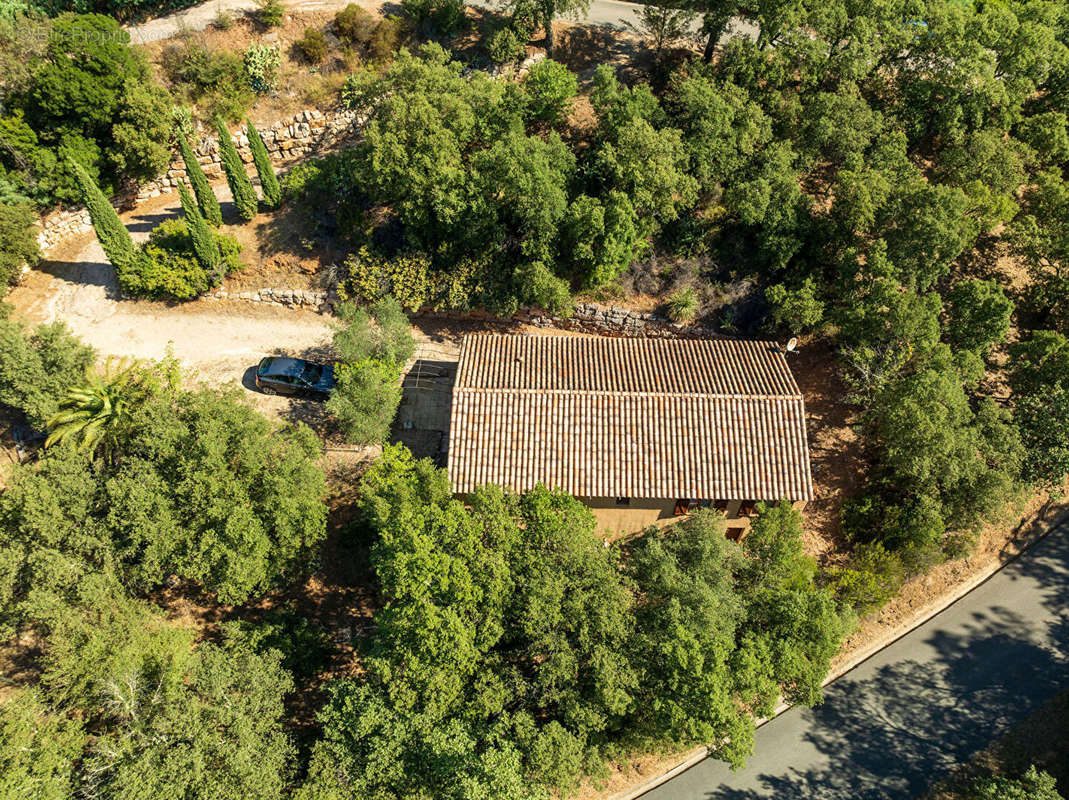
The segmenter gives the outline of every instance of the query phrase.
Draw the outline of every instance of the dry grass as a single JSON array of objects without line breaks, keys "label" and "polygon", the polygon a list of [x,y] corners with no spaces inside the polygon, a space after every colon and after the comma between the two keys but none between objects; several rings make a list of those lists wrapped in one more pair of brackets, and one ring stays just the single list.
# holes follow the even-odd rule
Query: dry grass
[{"label": "dry grass", "polygon": [[[281,60],[276,90],[257,97],[247,114],[256,125],[268,125],[291,118],[296,112],[310,108],[329,110],[337,107],[340,101],[340,91],[345,79],[359,66],[359,58],[330,32],[335,12],[315,11],[286,14],[281,26],[267,30],[250,18],[242,16],[235,17],[232,27],[226,30],[210,27],[202,31],[185,33],[181,38],[200,45],[211,52],[232,51],[240,54],[250,44],[270,44],[279,46]],[[328,51],[326,59],[319,65],[309,64],[295,46],[309,26],[327,33]],[[154,69],[156,79],[165,85],[169,85],[161,66],[164,51],[177,43],[174,39],[150,43],[140,47]]]}]

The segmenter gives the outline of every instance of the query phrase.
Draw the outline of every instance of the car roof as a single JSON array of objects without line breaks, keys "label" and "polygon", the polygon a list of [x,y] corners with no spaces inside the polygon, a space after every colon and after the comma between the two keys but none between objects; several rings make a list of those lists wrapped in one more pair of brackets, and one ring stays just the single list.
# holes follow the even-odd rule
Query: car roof
[{"label": "car roof", "polygon": [[266,360],[264,375],[283,376],[297,377],[301,375],[308,362],[298,359],[273,357]]}]

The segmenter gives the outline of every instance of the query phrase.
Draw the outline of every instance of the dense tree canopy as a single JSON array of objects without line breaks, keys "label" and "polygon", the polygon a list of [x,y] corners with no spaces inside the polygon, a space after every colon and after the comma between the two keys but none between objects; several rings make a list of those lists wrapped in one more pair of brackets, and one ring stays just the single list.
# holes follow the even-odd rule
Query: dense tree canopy
[{"label": "dense tree canopy", "polygon": [[[193,799],[281,798],[292,768],[294,748],[282,728],[283,696],[293,687],[290,677],[280,666],[282,655],[277,649],[258,653],[236,627],[227,626],[222,643],[204,643],[194,648],[192,631],[174,625],[141,601],[129,599],[112,579],[98,573],[80,582],[74,604],[61,604],[46,596],[35,598],[35,616],[46,639],[42,685],[47,707],[35,691],[0,705],[0,728],[11,734],[0,741],[0,763],[6,764],[0,790],[3,797],[83,797],[120,795],[145,800],[163,795]],[[91,739],[81,725],[93,731]]]},{"label": "dense tree canopy", "polygon": [[66,160],[72,159],[84,166],[109,194],[125,180],[141,181],[157,176],[170,161],[169,140],[170,99],[165,91],[151,81],[146,60],[129,46],[128,37],[113,19],[102,15],[64,13],[50,23],[42,50],[31,54],[25,78],[9,86],[0,81],[0,142],[0,180],[42,204],[78,201],[81,193]]},{"label": "dense tree canopy", "polygon": [[22,414],[33,429],[44,430],[48,419],[57,412],[60,401],[68,387],[79,380],[95,359],[94,351],[71,335],[62,322],[43,325],[31,331],[20,323],[8,318],[4,307],[0,305],[0,403]]},{"label": "dense tree canopy", "polygon": [[397,299],[390,297],[378,301],[367,310],[348,303],[341,305],[337,311],[340,321],[335,332],[333,345],[340,361],[335,368],[336,387],[327,403],[328,410],[334,415],[347,439],[361,445],[381,444],[388,438],[401,398],[401,370],[414,351],[414,342],[408,321]]},{"label": "dense tree canopy", "polygon": [[666,532],[650,531],[628,552],[608,547],[595,535],[592,512],[569,495],[540,488],[520,497],[486,486],[469,497],[469,508],[452,498],[444,473],[400,447],[390,447],[364,478],[360,504],[375,538],[371,560],[385,601],[366,651],[367,676],[337,684],[321,718],[325,735],[315,754],[305,797],[544,796],[547,789],[567,790],[615,746],[724,742],[713,750],[735,764],[750,752],[754,717],[769,711],[781,693],[798,702],[813,703],[843,629],[831,594],[813,586],[814,564],[801,554],[800,521],[788,504],[771,509],[758,521],[751,543],[742,548],[726,540],[721,519],[702,513]]},{"label": "dense tree canopy", "polygon": [[5,630],[33,619],[32,600],[41,594],[70,601],[87,575],[112,575],[134,589],[146,591],[162,584],[171,576],[192,581],[227,602],[241,601],[276,584],[284,575],[307,569],[315,547],[325,534],[325,479],[315,460],[320,447],[306,428],[277,431],[268,421],[229,394],[205,390],[183,391],[165,386],[138,401],[108,462],[72,445],[57,445],[36,463],[16,469],[0,500],[0,536],[3,552],[0,605]]}]

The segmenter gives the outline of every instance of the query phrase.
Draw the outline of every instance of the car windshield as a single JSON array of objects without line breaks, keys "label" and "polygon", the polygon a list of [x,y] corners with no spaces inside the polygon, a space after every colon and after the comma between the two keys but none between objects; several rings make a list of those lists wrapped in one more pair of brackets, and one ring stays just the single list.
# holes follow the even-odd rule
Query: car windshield
[{"label": "car windshield", "polygon": [[320,380],[322,373],[322,366],[314,363],[306,363],[303,371],[301,375],[302,380],[310,384],[316,384]]}]

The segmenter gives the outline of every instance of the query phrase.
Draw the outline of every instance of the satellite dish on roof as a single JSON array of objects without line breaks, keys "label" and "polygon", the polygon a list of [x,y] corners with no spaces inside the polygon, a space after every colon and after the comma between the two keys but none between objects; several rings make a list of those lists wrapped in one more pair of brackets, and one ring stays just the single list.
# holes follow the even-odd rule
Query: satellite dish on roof
[{"label": "satellite dish on roof", "polygon": [[786,343],[785,351],[789,353],[795,351],[797,347],[798,341],[797,337],[793,337]]}]

